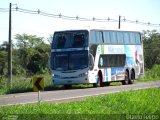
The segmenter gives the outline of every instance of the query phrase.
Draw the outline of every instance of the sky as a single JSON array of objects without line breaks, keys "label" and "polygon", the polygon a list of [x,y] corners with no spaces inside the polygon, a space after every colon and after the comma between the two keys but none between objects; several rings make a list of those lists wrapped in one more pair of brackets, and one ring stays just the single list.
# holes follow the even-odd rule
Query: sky
[{"label": "sky", "polygon": [[[75,17],[77,16],[85,18],[94,18],[92,17],[98,18],[105,19],[109,18],[118,20],[119,15],[121,15],[121,18],[136,21],[136,20],[147,23],[148,22],[156,24],[160,24],[160,0],[0,0],[0,8],[9,8],[9,3],[12,3],[12,8],[16,8],[16,7],[25,9],[29,10],[33,10],[37,11],[38,10],[48,13],[55,14],[59,15],[60,14],[67,16],[71,16]],[[93,28],[98,29],[118,29],[118,22],[99,22],[91,21],[85,22],[87,21],[71,20],[66,20],[61,18],[57,18],[41,16],[37,14],[33,14],[23,13],[16,11],[12,11],[12,38],[13,42],[16,42],[15,37],[16,34],[21,34],[25,33],[31,35],[36,35],[39,37],[44,37],[46,41],[50,35],[53,35],[54,31],[64,30],[77,29],[89,29]],[[2,9],[0,9],[0,45],[4,41],[8,41],[9,12],[2,12]],[[121,29],[124,30],[138,31],[147,30],[151,30],[155,29],[160,32],[160,26],[156,27],[123,22],[121,22]]]}]

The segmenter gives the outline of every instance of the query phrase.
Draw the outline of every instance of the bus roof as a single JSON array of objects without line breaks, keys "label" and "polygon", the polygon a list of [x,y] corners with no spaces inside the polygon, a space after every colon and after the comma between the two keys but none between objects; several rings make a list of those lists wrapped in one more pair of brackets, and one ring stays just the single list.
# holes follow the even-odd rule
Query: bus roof
[{"label": "bus roof", "polygon": [[79,31],[116,31],[129,32],[135,32],[140,33],[142,32],[138,31],[132,30],[134,31],[129,30],[117,29],[96,29],[92,28],[94,29],[74,29],[66,30],[54,31],[57,32],[66,32]]}]

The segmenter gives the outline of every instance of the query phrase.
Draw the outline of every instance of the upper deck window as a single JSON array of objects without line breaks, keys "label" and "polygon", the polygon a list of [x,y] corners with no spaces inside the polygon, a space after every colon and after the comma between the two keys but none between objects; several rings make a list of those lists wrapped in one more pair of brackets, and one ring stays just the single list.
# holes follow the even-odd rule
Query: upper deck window
[{"label": "upper deck window", "polygon": [[127,32],[125,32],[123,33],[124,37],[124,44],[131,44],[130,41],[129,33]]},{"label": "upper deck window", "polygon": [[84,47],[85,43],[85,39],[84,34],[75,34],[74,37],[72,47],[76,48],[77,47]]},{"label": "upper deck window", "polygon": [[58,39],[57,43],[58,41],[57,46],[59,48],[64,48],[66,41],[66,37],[64,36],[59,36]]},{"label": "upper deck window", "polygon": [[135,34],[136,39],[136,43],[139,44],[141,43],[141,35],[138,33]]},{"label": "upper deck window", "polygon": [[117,32],[117,40],[118,44],[124,44],[123,37],[123,33],[121,32]]},{"label": "upper deck window", "polygon": [[113,44],[117,44],[117,36],[116,32],[112,31],[111,33],[110,31],[111,40],[112,45]]},{"label": "upper deck window", "polygon": [[103,34],[102,36],[103,32],[99,31],[91,31],[90,36],[90,43],[95,44],[99,44],[103,43]]},{"label": "upper deck window", "polygon": [[52,45],[52,49],[57,49],[70,48],[74,48],[87,47],[88,45],[88,31],[82,30],[84,31],[80,30],[82,31],[67,31],[59,32],[55,32],[53,39]]},{"label": "upper deck window", "polygon": [[104,31],[103,33],[104,37],[104,43],[110,44],[111,43],[110,38],[110,33],[108,31]]}]

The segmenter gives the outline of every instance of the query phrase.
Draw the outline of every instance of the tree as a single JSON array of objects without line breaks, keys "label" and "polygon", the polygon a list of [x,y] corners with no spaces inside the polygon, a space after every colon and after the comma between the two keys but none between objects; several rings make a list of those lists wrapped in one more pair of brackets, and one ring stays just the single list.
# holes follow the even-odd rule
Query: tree
[{"label": "tree", "polygon": [[18,59],[17,60],[18,64],[19,64],[25,69],[27,69],[27,66],[31,57],[35,52],[34,48],[36,45],[41,43],[43,38],[40,37],[40,38],[34,35],[29,35],[25,34],[19,35],[21,34],[17,34],[15,38],[17,40],[17,44],[16,44],[18,51],[17,49],[16,55]]},{"label": "tree", "polygon": [[160,46],[159,48],[160,44],[160,33],[159,33],[155,30],[150,31],[146,30],[148,31],[143,31],[143,36],[142,34],[144,49],[144,55],[145,67],[146,69],[150,69],[152,68],[154,64],[160,64]]},{"label": "tree", "polygon": [[17,41],[17,47],[23,48],[34,47],[42,43],[43,41],[43,37],[37,37],[36,35],[32,35],[22,34],[23,35],[17,34],[15,38]]},{"label": "tree", "polygon": [[35,52],[31,57],[29,63],[27,65],[27,69],[31,71],[29,72],[35,73],[33,74],[40,72],[38,73],[43,73],[48,71],[49,70],[48,67],[49,69],[48,64],[48,59],[50,51],[50,45],[43,43],[41,43],[41,44],[35,47],[34,50],[35,48]]},{"label": "tree", "polygon": [[5,40],[0,46],[0,75],[4,75],[5,74],[4,71],[7,65],[7,52],[8,46],[7,48],[8,44]]},{"label": "tree", "polygon": [[17,45],[16,43],[17,49],[15,57],[16,56],[17,56],[17,60],[16,62],[22,66],[30,75],[38,73],[42,73],[47,69],[48,71],[48,58],[50,50],[50,45],[49,45],[45,43],[44,44],[43,37],[38,37],[34,35],[29,35],[25,34],[19,35],[21,34],[17,34],[15,38],[17,39]]}]

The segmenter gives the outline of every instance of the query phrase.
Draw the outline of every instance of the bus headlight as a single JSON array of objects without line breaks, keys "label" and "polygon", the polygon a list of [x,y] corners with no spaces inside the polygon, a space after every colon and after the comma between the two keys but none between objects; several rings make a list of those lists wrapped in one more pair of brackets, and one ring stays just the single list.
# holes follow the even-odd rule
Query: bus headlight
[{"label": "bus headlight", "polygon": [[83,77],[88,75],[88,72],[84,73],[83,73],[79,75],[79,77]]}]

